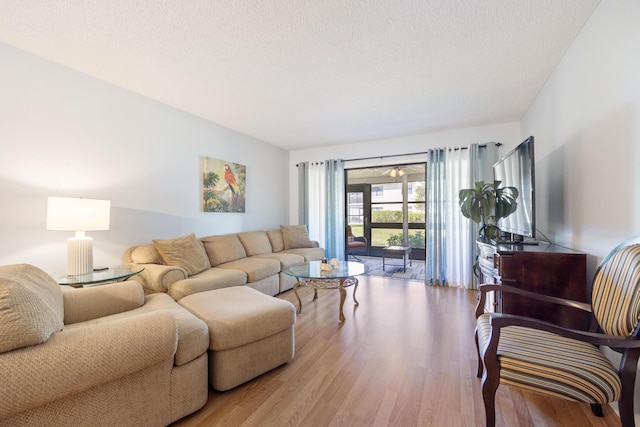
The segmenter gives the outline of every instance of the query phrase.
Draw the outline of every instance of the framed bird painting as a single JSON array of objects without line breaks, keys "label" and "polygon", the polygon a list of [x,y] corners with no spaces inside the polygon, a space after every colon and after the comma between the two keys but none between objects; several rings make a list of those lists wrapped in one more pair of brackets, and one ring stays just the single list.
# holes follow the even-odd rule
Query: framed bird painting
[{"label": "framed bird painting", "polygon": [[202,186],[202,208],[203,212],[234,212],[245,213],[246,178],[246,166],[231,162],[208,157],[202,157],[203,165],[202,173],[203,177]]}]

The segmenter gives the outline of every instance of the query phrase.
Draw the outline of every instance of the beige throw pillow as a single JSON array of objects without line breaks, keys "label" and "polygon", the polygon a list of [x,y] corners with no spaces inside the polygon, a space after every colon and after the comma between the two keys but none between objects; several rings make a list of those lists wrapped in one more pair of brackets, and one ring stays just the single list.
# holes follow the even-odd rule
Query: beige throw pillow
[{"label": "beige throw pillow", "polygon": [[208,257],[202,245],[196,238],[195,234],[193,233],[178,238],[163,240],[153,240],[153,244],[167,266],[176,266],[184,268],[189,276],[199,273],[211,267]]},{"label": "beige throw pillow", "polygon": [[267,233],[272,249],[274,253],[281,252],[284,248],[284,243],[281,229],[271,230],[267,231]]},{"label": "beige throw pillow", "polygon": [[272,247],[267,234],[265,231],[253,231],[249,232],[242,232],[237,234],[237,235],[245,250],[247,256],[253,256],[268,253],[272,253]]},{"label": "beige throw pillow", "polygon": [[55,333],[63,329],[64,306],[61,288],[55,280],[45,272],[34,266],[25,264],[0,266],[0,353],[45,342]]},{"label": "beige throw pillow", "polygon": [[309,239],[306,225],[290,225],[288,226],[281,226],[285,251],[286,249],[303,248],[308,248],[315,247],[315,243]]},{"label": "beige throw pillow", "polygon": [[235,234],[218,235],[202,238],[203,243],[211,265],[214,267],[218,265],[244,258],[247,256],[246,252],[236,233]]}]

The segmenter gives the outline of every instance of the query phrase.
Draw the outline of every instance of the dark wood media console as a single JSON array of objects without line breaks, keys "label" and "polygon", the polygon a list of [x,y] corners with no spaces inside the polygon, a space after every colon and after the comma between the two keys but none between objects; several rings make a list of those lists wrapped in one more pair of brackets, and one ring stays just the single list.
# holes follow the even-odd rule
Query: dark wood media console
[{"label": "dark wood media console", "polygon": [[[503,284],[538,293],[584,302],[588,302],[586,274],[586,254],[562,247],[542,242],[537,245],[493,244],[488,240],[478,239],[477,243],[479,248],[480,283],[488,283]],[[488,310],[536,318],[558,324],[562,326],[578,329],[586,329],[588,325],[588,317],[584,312],[568,307],[563,307],[510,294],[498,292],[494,299],[487,300]]]}]

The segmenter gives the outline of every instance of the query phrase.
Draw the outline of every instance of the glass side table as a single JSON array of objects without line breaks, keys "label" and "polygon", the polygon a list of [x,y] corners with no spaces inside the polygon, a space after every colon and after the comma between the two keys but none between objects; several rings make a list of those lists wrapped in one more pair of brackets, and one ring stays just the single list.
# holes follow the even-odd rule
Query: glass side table
[{"label": "glass side table", "polygon": [[81,288],[87,286],[91,286],[110,283],[124,280],[143,271],[145,267],[137,266],[117,266],[113,267],[110,267],[104,270],[96,271],[82,275],[72,275],[52,276],[60,285],[65,285],[77,288]]}]

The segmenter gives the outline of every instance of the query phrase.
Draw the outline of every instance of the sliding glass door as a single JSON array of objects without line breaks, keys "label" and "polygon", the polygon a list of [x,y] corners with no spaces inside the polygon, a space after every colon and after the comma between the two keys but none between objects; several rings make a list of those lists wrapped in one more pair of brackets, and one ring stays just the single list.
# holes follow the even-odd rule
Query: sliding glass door
[{"label": "sliding glass door", "polygon": [[403,165],[396,167],[387,167],[347,170],[347,223],[352,226],[353,234],[365,236],[369,244],[368,253],[373,256],[381,256],[383,247],[395,245],[412,246],[412,259],[425,259],[425,202],[424,193],[425,183],[424,164],[417,165]]}]

